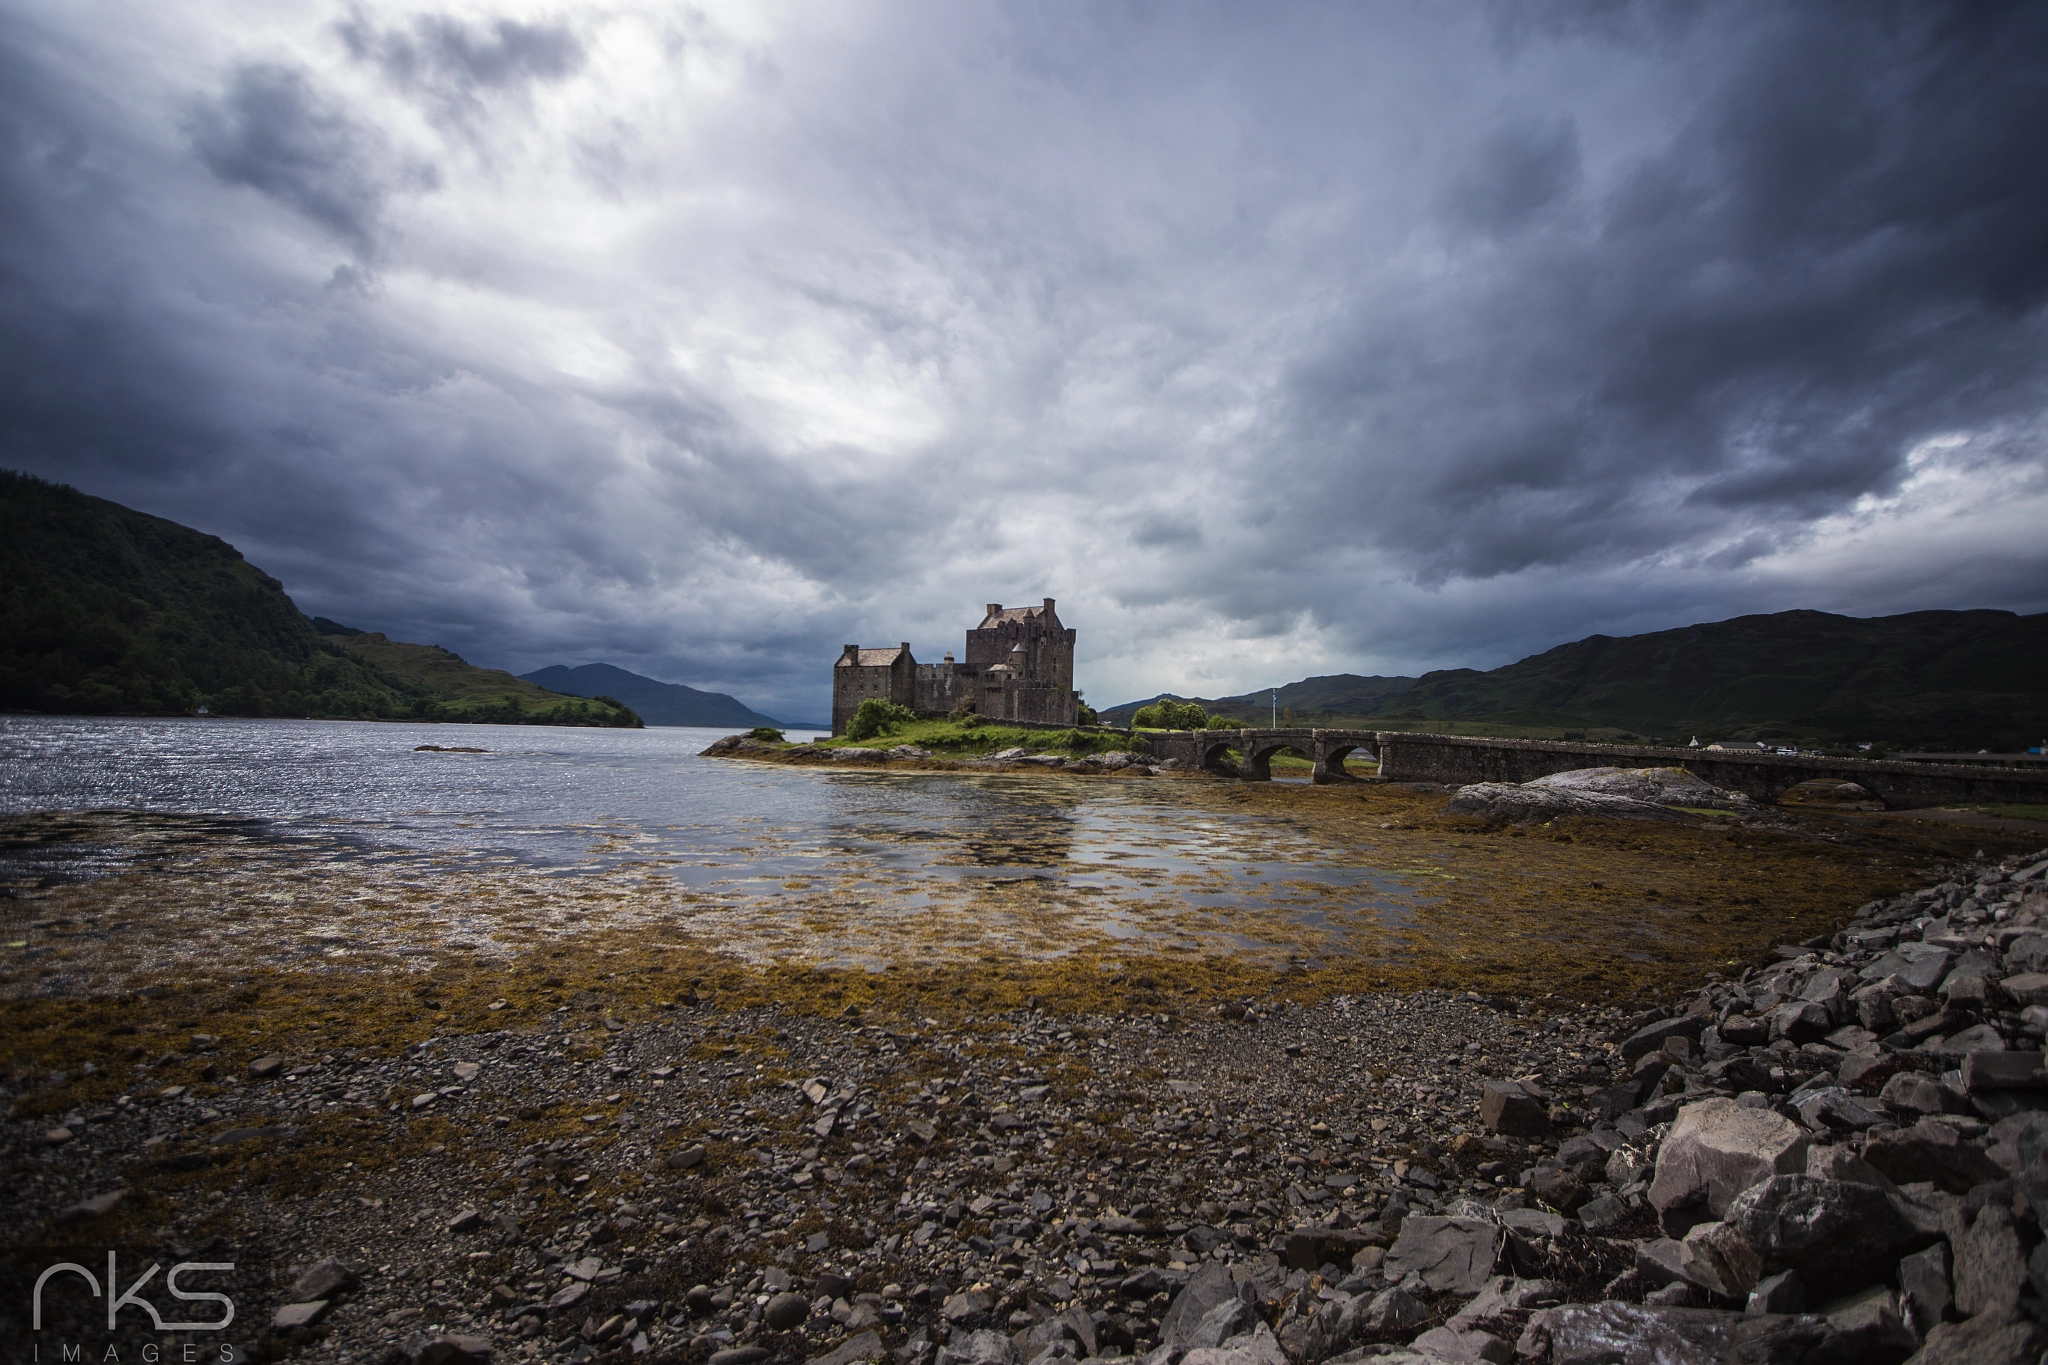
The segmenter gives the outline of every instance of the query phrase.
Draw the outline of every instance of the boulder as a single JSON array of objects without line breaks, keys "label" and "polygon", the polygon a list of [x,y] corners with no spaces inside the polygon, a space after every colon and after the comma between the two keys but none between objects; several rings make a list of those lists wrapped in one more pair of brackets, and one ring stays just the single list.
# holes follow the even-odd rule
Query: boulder
[{"label": "boulder", "polygon": [[810,1359],[806,1365],[855,1365],[859,1362],[886,1360],[888,1352],[878,1332],[870,1330],[856,1335],[835,1349],[821,1356]]},{"label": "boulder", "polygon": [[1984,1050],[1970,1052],[1965,1056],[1961,1070],[1965,1091],[1974,1094],[1992,1090],[2033,1090],[2048,1089],[2048,1070],[2044,1070],[2042,1052]]},{"label": "boulder", "polygon": [[1789,1002],[1772,1011],[1769,1018],[1771,1040],[1785,1039],[1800,1045],[1821,1040],[1836,1026],[1826,1006],[1804,1000]]},{"label": "boulder", "polygon": [[2048,1344],[2048,1329],[2024,1317],[2012,1317],[1997,1313],[1984,1313],[1960,1323],[1941,1323],[1930,1330],[1920,1351],[1912,1358],[1911,1365],[2036,1365]]},{"label": "boulder", "polygon": [[1403,1222],[1401,1233],[1382,1266],[1385,1277],[1397,1281],[1412,1273],[1419,1274],[1424,1284],[1434,1291],[1475,1294],[1495,1271],[1502,1254],[1505,1234],[1500,1224],[1488,1219],[1453,1217],[1411,1216]]},{"label": "boulder", "polygon": [[1698,1042],[1706,1021],[1699,1016],[1688,1014],[1653,1022],[1637,1030],[1622,1042],[1621,1049],[1624,1062],[1631,1066],[1642,1057],[1662,1049],[1667,1038],[1683,1037],[1694,1043]]},{"label": "boulder", "polygon": [[1762,1260],[1735,1229],[1725,1222],[1715,1221],[1696,1225],[1687,1232],[1680,1246],[1680,1272],[1686,1280],[1727,1298],[1746,1297],[1758,1282]]},{"label": "boulder", "polygon": [[1665,1221],[1667,1231],[1679,1231],[1695,1222],[1721,1217],[1737,1194],[1769,1176],[1803,1171],[1809,1138],[1796,1124],[1772,1111],[1742,1107],[1732,1100],[1714,1097],[1682,1108],[1659,1152],[1648,1198]]},{"label": "boulder", "polygon": [[1961,1107],[1947,1089],[1932,1077],[1920,1072],[1903,1071],[1895,1074],[1886,1082],[1878,1097],[1880,1105],[1895,1114],[1903,1115],[1914,1121],[1927,1115],[1951,1112]]},{"label": "boulder", "polygon": [[1911,1128],[1875,1137],[1865,1147],[1864,1160],[1899,1186],[1927,1181],[1954,1194],[1963,1194],[1976,1185],[2003,1178],[2007,1173],[1983,1149],[1959,1136],[1954,1128],[1931,1118],[1923,1118]]},{"label": "boulder", "polygon": [[1476,1329],[1461,1329],[1447,1325],[1431,1329],[1418,1336],[1412,1344],[1414,1349],[1429,1358],[1455,1365],[1472,1365],[1477,1362],[1489,1362],[1495,1365],[1504,1365],[1513,1358],[1512,1346],[1504,1339]]},{"label": "boulder", "polygon": [[1938,1220],[1930,1212],[1876,1186],[1847,1181],[1817,1179],[1804,1175],[1777,1175],[1737,1195],[1728,1205],[1726,1219],[1760,1257],[1764,1273],[1796,1268],[1811,1287],[1822,1293],[1858,1288],[1887,1276],[1902,1255],[1930,1244],[1941,1234]]},{"label": "boulder", "polygon": [[2021,1007],[2036,1005],[2048,1005],[2048,973],[2036,972],[2028,972],[2004,978],[2000,984],[2005,994]]},{"label": "boulder", "polygon": [[1917,1335],[1903,1320],[1891,1288],[1879,1284],[1849,1295],[1817,1310],[1830,1327],[1827,1349],[1835,1358],[1873,1365],[1904,1360],[1919,1343]]},{"label": "boulder", "polygon": [[357,1273],[337,1258],[324,1258],[305,1269],[295,1280],[289,1290],[289,1298],[295,1302],[331,1299],[356,1286],[358,1279]]},{"label": "boulder", "polygon": [[1188,1339],[1208,1312],[1224,1301],[1237,1297],[1237,1289],[1228,1265],[1210,1260],[1197,1269],[1174,1299],[1161,1321],[1158,1339],[1163,1343],[1185,1348]]},{"label": "boulder", "polygon": [[939,1349],[936,1365],[1020,1365],[1018,1349],[1010,1337],[1001,1332],[985,1329],[971,1333],[956,1333]]},{"label": "boulder", "polygon": [[1967,1317],[1990,1311],[2005,1315],[2017,1310],[2020,1293],[2028,1280],[2027,1263],[2009,1207],[1989,1202],[1973,1213],[1965,1207],[1949,1209],[1943,1220],[1953,1259],[1952,1281],[1955,1309]]},{"label": "boulder", "polygon": [[1875,981],[1894,976],[1906,992],[1921,994],[1933,991],[1947,975],[1955,959],[1953,952],[1931,945],[1915,942],[1902,944],[1860,974],[1865,981]]},{"label": "boulder", "polygon": [[1710,1362],[1740,1362],[1744,1365],[1808,1365],[1826,1358],[1829,1324],[1817,1316],[1765,1314],[1608,1301],[1542,1310],[1532,1315],[1515,1352],[1524,1359],[1540,1359],[1547,1348],[1550,1365],[1704,1365]]},{"label": "boulder", "polygon": [[1945,1317],[1954,1303],[1948,1270],[1949,1250],[1945,1244],[1938,1243],[1925,1250],[1903,1258],[1899,1263],[1898,1272],[1902,1315],[1923,1338]]},{"label": "boulder", "polygon": [[1326,1264],[1348,1267],[1358,1252],[1379,1239],[1363,1231],[1321,1227],[1296,1229],[1287,1236],[1283,1249],[1285,1262],[1290,1269],[1314,1271]]},{"label": "boulder", "polygon": [[1489,1081],[1483,1082],[1480,1106],[1482,1120],[1491,1131],[1509,1136],[1538,1136],[1549,1130],[1548,1106],[1540,1095],[1518,1081]]},{"label": "boulder", "polygon": [[[1234,1337],[1251,1332],[1263,1321],[1257,1311],[1240,1297],[1233,1296],[1219,1303],[1208,1311],[1185,1337],[1184,1345],[1190,1350],[1219,1346]],[[1056,1323],[1060,1319],[1052,1319],[1040,1328]]]},{"label": "boulder", "polygon": [[1590,1199],[1590,1193],[1584,1183],[1570,1171],[1554,1167],[1537,1170],[1527,1186],[1531,1195],[1561,1215],[1573,1216]]},{"label": "boulder", "polygon": [[788,1331],[802,1325],[810,1315],[809,1301],[801,1294],[793,1292],[783,1292],[772,1296],[762,1310],[762,1320],[771,1329],[777,1331]]},{"label": "boulder", "polygon": [[1367,1308],[1364,1320],[1367,1326],[1376,1331],[1399,1331],[1429,1320],[1432,1314],[1427,1306],[1408,1292],[1397,1286],[1382,1292],[1371,1300]]}]

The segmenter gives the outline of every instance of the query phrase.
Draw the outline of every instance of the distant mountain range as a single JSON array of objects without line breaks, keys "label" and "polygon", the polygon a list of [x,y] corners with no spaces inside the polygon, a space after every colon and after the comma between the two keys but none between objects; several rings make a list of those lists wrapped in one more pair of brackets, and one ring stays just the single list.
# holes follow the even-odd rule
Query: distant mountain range
[{"label": "distant mountain range", "polygon": [[728,694],[704,691],[683,685],[661,682],[602,662],[571,668],[559,664],[521,675],[524,679],[555,692],[584,697],[611,696],[631,707],[648,725],[751,728],[761,726],[789,729],[830,729],[824,725],[778,721],[750,709]]},{"label": "distant mountain range", "polygon": [[[1621,638],[1595,635],[1490,671],[1443,669],[1418,678],[1342,675],[1309,678],[1280,687],[1278,703],[1298,724],[1335,725],[1375,719],[1406,722],[1455,721],[1521,727],[1607,728],[1646,737],[1878,742],[1894,748],[2011,750],[2041,744],[2048,735],[2048,615],[1975,610],[1919,612],[1880,618],[1853,618],[1815,611],[1788,611]],[[1235,696],[1197,700],[1211,711],[1265,725],[1271,712],[1271,688]],[[1103,711],[1104,720],[1124,724],[1142,701]]]},{"label": "distant mountain range", "polygon": [[217,537],[23,474],[0,470],[0,709],[65,713],[176,714],[453,721],[637,727],[640,719],[621,704],[551,693],[499,671],[474,668],[443,648],[402,643],[302,614],[279,584]]}]

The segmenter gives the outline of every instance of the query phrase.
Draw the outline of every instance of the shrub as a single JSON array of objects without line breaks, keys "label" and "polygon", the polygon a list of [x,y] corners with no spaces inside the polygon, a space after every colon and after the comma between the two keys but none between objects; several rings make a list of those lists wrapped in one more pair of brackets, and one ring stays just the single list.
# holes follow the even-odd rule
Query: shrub
[{"label": "shrub", "polygon": [[783,732],[775,728],[762,726],[754,728],[747,732],[748,738],[765,743],[781,743],[786,740]]},{"label": "shrub", "polygon": [[948,719],[955,722],[963,722],[975,715],[975,704],[971,696],[960,700],[952,708],[948,714]]},{"label": "shrub", "polygon": [[861,702],[847,728],[846,738],[856,741],[863,741],[887,734],[900,724],[907,723],[915,719],[915,713],[909,708],[878,698],[870,698]]},{"label": "shrub", "polygon": [[1201,728],[1212,730],[1230,730],[1246,728],[1241,721],[1219,715],[1207,718],[1206,722]]}]

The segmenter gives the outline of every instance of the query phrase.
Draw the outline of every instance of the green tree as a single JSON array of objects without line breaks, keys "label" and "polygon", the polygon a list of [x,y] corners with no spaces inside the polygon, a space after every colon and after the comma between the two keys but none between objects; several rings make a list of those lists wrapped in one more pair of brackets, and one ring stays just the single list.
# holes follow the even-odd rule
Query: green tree
[{"label": "green tree", "polygon": [[900,724],[907,723],[915,719],[915,714],[911,709],[880,698],[870,698],[861,702],[847,728],[846,738],[857,741],[869,740],[887,734]]},{"label": "green tree", "polygon": [[1164,697],[1142,708],[1134,715],[1133,722],[1137,727],[1175,730],[1203,729],[1209,718],[1201,704],[1169,697]]}]

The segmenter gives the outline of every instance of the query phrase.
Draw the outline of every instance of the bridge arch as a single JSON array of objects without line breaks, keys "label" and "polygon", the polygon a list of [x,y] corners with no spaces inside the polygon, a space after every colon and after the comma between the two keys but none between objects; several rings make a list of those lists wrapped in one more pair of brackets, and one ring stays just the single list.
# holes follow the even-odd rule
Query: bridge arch
[{"label": "bridge arch", "polygon": [[1347,770],[1344,760],[1353,752],[1362,752],[1376,764],[1379,759],[1372,740],[1355,734],[1346,735],[1317,731],[1312,754],[1314,765],[1311,781],[1319,786],[1362,780]]},{"label": "bridge arch", "polygon": [[1224,776],[1237,776],[1238,772],[1224,756],[1228,749],[1239,747],[1242,737],[1237,731],[1195,731],[1191,733],[1197,759],[1196,766],[1205,771]]},{"label": "bridge arch", "polygon": [[1242,742],[1237,746],[1241,756],[1237,771],[1241,779],[1253,781],[1271,781],[1270,763],[1273,756],[1290,747],[1299,749],[1301,745],[1298,738],[1284,733],[1249,731],[1242,732]]}]

